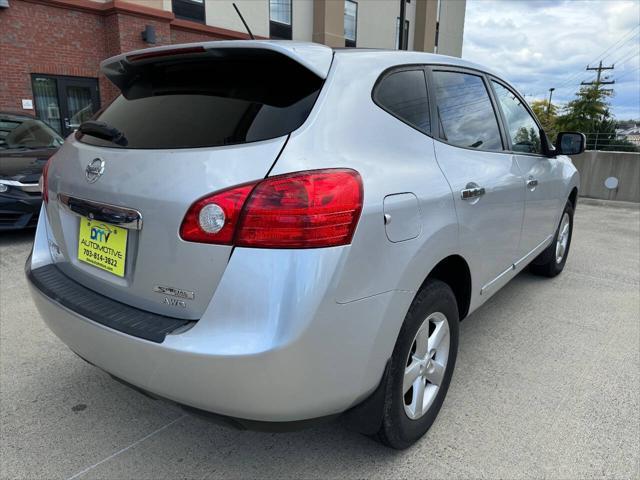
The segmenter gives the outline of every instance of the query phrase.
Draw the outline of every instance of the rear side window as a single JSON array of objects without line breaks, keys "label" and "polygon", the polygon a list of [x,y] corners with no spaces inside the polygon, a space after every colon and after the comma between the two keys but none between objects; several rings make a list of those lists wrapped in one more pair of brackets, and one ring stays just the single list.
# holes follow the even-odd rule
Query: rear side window
[{"label": "rear side window", "polygon": [[239,49],[234,52],[236,56],[217,58],[213,56],[187,59],[162,61],[137,67],[127,84],[122,89],[123,93],[95,119],[119,130],[126,139],[126,145],[120,145],[86,134],[77,134],[81,141],[89,144],[116,148],[159,149],[205,147],[238,144],[270,139],[286,135],[302,125],[310,113],[324,81],[296,62],[283,55],[262,50],[257,53],[247,52],[239,55]]},{"label": "rear side window", "polygon": [[423,70],[404,70],[392,73],[384,77],[380,82],[375,91],[374,98],[377,104],[396,117],[414,127],[426,133],[430,133],[430,118],[425,75]]},{"label": "rear side window", "polygon": [[507,125],[512,144],[513,151],[538,154],[542,152],[540,133],[539,127],[526,108],[515,94],[499,83],[492,81],[493,86],[501,108],[506,120]]},{"label": "rear side window", "polygon": [[482,78],[476,75],[457,72],[439,71],[434,71],[433,75],[437,105],[438,118],[441,135],[448,142],[457,146],[482,150],[499,150],[503,148],[497,120],[490,98]]}]

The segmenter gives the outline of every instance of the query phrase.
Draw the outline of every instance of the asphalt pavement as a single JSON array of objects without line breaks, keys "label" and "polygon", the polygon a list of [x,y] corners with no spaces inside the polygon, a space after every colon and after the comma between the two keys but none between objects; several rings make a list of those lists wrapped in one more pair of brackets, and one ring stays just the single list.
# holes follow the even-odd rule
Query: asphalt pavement
[{"label": "asphalt pavement", "polygon": [[348,431],[337,422],[301,432],[281,434],[234,431],[185,414],[174,405],[152,400],[120,384],[74,355],[45,327],[27,291],[23,269],[34,232],[0,233],[0,477],[4,479],[137,478],[384,478],[640,478],[640,210],[623,206],[578,204],[571,253],[563,275],[549,280],[522,273],[461,324],[460,352],[446,402],[430,432],[413,448],[400,452],[390,450],[361,435]]}]

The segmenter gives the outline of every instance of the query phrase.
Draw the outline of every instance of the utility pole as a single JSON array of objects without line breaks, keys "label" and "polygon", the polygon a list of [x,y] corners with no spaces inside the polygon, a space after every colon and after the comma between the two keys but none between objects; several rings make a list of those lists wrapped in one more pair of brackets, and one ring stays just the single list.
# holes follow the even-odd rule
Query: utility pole
[{"label": "utility pole", "polygon": [[549,114],[550,110],[552,95],[552,94],[555,89],[554,87],[550,88],[549,89],[549,98],[547,108],[547,114]]},{"label": "utility pole", "polygon": [[[616,80],[611,80],[609,81],[601,79],[602,71],[607,70],[612,70],[616,67],[614,65],[602,67],[602,60],[600,60],[598,67],[593,67],[587,66],[586,70],[597,71],[597,76],[595,81],[588,82],[582,81],[580,85],[595,85],[598,90],[601,85],[614,84]],[[610,91],[613,89],[602,89],[602,91]]]}]

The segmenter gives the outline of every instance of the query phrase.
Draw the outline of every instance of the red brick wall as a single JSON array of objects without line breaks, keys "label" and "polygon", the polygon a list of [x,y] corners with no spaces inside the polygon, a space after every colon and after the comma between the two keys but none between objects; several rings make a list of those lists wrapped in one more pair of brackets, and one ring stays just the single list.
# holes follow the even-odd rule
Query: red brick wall
[{"label": "red brick wall", "polygon": [[104,29],[104,17],[93,14],[57,8],[13,0],[10,4],[10,8],[0,10],[0,109],[22,110],[21,98],[32,98],[31,85],[31,73],[97,77],[99,60],[108,56],[102,33]]},{"label": "red brick wall", "polygon": [[[180,43],[238,37],[243,35],[228,31],[228,36],[206,32],[193,31],[186,28],[172,28],[173,15],[167,12],[149,13],[150,9],[141,9],[118,0],[103,4],[82,0],[71,2],[63,0],[47,2],[32,0],[11,0],[9,9],[0,9],[0,110],[22,111],[21,99],[32,99],[31,73],[90,77],[99,79],[101,102],[103,106],[117,96],[117,90],[99,71],[99,63],[106,58],[120,53],[152,46],[142,41],[141,34],[147,24],[156,27],[156,46],[174,43]],[[203,28],[197,24],[194,28]]]}]

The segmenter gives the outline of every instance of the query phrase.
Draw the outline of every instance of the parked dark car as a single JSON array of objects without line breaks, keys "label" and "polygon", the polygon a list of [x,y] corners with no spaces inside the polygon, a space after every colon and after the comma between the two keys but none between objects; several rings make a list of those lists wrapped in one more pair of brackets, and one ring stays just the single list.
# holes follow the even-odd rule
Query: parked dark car
[{"label": "parked dark car", "polygon": [[41,192],[38,184],[43,168],[50,156],[54,154],[63,143],[63,139],[50,127],[41,121],[27,115],[10,113],[0,112],[0,231],[30,227],[35,227],[42,202]]}]

